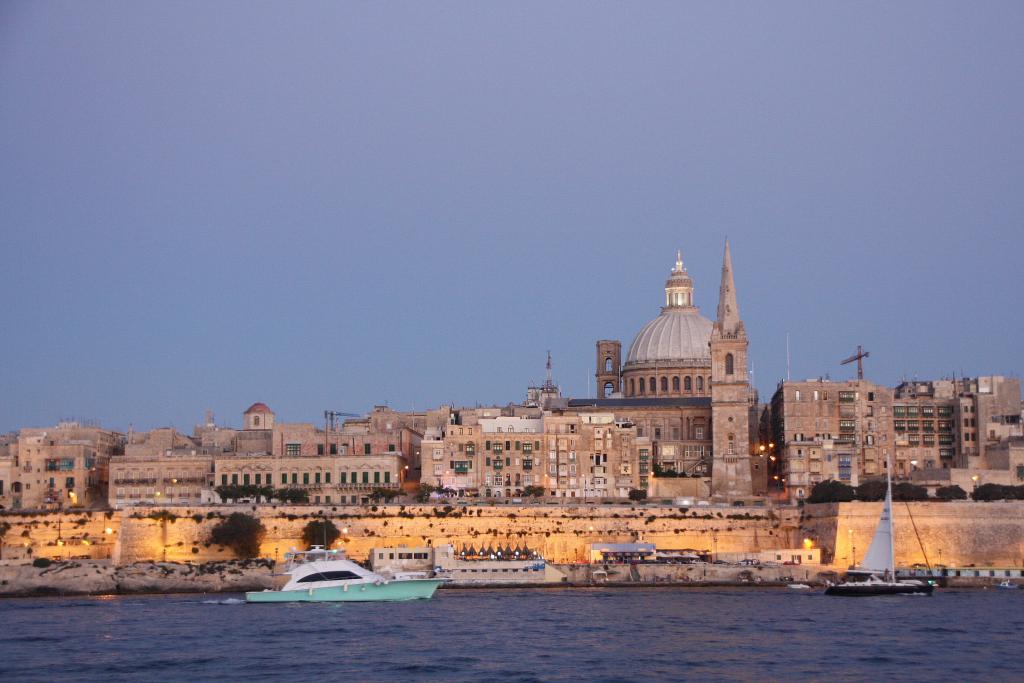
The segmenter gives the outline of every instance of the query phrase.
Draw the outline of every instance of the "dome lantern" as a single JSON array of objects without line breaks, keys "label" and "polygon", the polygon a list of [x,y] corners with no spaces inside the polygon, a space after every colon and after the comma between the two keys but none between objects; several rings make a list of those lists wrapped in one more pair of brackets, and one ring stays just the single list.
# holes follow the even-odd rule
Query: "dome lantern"
[{"label": "dome lantern", "polygon": [[693,306],[693,282],[687,272],[682,260],[681,251],[677,251],[677,256],[675,267],[671,272],[665,286],[665,308],[681,308]]}]

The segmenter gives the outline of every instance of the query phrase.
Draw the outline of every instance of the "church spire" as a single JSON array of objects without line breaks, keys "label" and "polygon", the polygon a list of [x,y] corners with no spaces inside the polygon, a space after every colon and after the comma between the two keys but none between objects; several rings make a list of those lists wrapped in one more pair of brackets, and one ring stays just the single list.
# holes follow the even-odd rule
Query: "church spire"
[{"label": "church spire", "polygon": [[742,327],[736,296],[729,240],[726,239],[725,244],[716,326],[725,334],[734,334],[740,331]]}]

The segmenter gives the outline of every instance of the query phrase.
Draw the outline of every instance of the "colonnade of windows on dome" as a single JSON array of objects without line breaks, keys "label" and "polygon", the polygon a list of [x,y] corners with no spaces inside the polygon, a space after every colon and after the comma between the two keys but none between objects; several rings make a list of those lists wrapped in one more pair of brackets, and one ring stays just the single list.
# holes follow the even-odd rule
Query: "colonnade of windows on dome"
[{"label": "colonnade of windows on dome", "polygon": [[688,394],[705,395],[705,387],[710,388],[711,377],[687,375],[683,376],[673,375],[663,375],[659,377],[654,376],[635,378],[629,378],[627,388],[629,396],[663,396]]}]

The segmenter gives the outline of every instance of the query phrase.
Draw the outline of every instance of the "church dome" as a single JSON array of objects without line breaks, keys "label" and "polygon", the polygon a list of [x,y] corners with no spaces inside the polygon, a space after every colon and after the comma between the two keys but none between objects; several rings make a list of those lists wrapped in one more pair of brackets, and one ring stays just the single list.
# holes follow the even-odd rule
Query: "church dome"
[{"label": "church dome", "polygon": [[626,361],[626,365],[645,363],[671,361],[675,363],[687,362],[691,363],[710,364],[709,342],[713,325],[711,321],[701,316],[697,308],[692,306],[687,308],[667,308],[657,317],[646,324],[635,337],[629,349]]},{"label": "church dome", "polygon": [[665,286],[665,304],[660,315],[646,324],[637,334],[629,348],[626,360],[626,366],[654,363],[665,365],[690,365],[705,366],[710,365],[710,354],[709,345],[713,324],[710,320],[700,315],[699,309],[692,304],[693,284],[682,262],[681,254],[677,254],[677,261]]}]

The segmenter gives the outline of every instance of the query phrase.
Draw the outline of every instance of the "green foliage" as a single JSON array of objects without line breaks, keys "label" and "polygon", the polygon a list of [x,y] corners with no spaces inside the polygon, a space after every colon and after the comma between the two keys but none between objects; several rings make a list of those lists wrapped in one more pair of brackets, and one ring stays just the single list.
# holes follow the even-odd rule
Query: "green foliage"
[{"label": "green foliage", "polygon": [[975,488],[971,495],[975,501],[1017,500],[1024,500],[1024,486],[1019,486],[992,484],[984,484]]},{"label": "green foliage", "polygon": [[640,489],[631,489],[628,493],[629,499],[633,501],[641,501],[646,500],[648,495],[646,490]]},{"label": "green foliage", "polygon": [[826,480],[815,485],[806,501],[812,503],[848,502],[854,500],[855,496],[855,490],[850,486],[838,481],[832,480]]},{"label": "green foliage", "polygon": [[377,501],[389,502],[402,495],[402,490],[396,489],[378,487],[373,489],[370,494],[370,499]]},{"label": "green foliage", "polygon": [[266,533],[266,529],[260,521],[251,515],[240,513],[234,513],[214,526],[211,532],[210,541],[215,544],[231,548],[239,558],[246,559],[258,556],[261,543]]},{"label": "green foliage", "polygon": [[531,485],[532,486],[527,486],[522,490],[522,495],[526,497],[540,497],[544,496],[546,492],[545,488],[541,486]]},{"label": "green foliage", "polygon": [[886,482],[882,480],[871,480],[863,483],[856,487],[856,498],[861,501],[871,502],[884,500],[887,488]]},{"label": "green foliage", "polygon": [[47,558],[37,558],[32,561],[32,566],[38,568],[46,568],[52,566],[52,561]]},{"label": "green foliage", "polygon": [[285,504],[309,504],[309,493],[305,489],[297,488],[276,489],[272,497]]},{"label": "green foliage", "polygon": [[439,489],[429,484],[421,483],[418,488],[417,492],[415,496],[415,500],[420,503],[424,503],[429,501],[432,494]]},{"label": "green foliage", "polygon": [[322,545],[327,549],[342,535],[332,521],[325,519],[309,521],[303,529],[302,536],[303,543],[306,545],[307,549],[314,545]]},{"label": "green foliage", "polygon": [[936,492],[936,497],[941,500],[947,501],[956,500],[966,500],[968,496],[966,492],[959,485],[951,485],[938,488]]},{"label": "green foliage", "polygon": [[240,499],[250,499],[258,503],[262,501],[267,501],[276,496],[275,489],[271,486],[260,486],[248,484],[237,485],[237,484],[219,485],[214,489],[223,502],[231,501],[236,502]]},{"label": "green foliage", "polygon": [[149,513],[147,517],[154,520],[166,523],[174,523],[178,516],[167,510],[160,510]]},{"label": "green foliage", "polygon": [[925,487],[906,482],[901,482],[893,486],[893,501],[925,501],[929,499],[928,491]]}]

